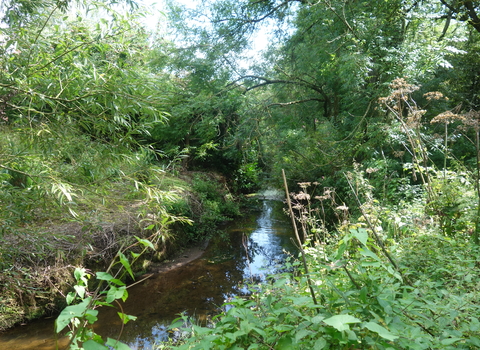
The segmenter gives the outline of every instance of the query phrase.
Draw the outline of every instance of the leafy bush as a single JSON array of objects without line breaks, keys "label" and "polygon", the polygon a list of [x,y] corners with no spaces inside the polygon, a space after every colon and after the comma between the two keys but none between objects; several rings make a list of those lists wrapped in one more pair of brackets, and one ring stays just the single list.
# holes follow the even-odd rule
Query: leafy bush
[{"label": "leafy bush", "polygon": [[[349,216],[344,216],[335,234],[331,234],[328,241],[319,239],[312,243],[313,235],[305,235],[304,250],[307,254],[308,270],[298,262],[293,262],[297,272],[270,277],[271,284],[251,285],[249,298],[238,297],[224,305],[224,311],[213,319],[210,326],[190,325],[183,330],[188,336],[178,348],[185,349],[407,349],[476,349],[480,344],[478,333],[480,329],[480,309],[476,301],[480,296],[480,285],[476,277],[480,272],[479,247],[468,243],[467,236],[459,234],[456,239],[443,236],[435,225],[414,222],[415,215],[402,217],[411,230],[399,235],[386,235],[382,228],[382,220],[388,222],[391,218],[372,196],[372,188],[357,167],[354,172],[345,175],[356,198],[365,200],[359,206],[362,217],[354,224]],[[302,192],[291,196],[297,201],[295,218],[305,232],[312,228],[323,228],[321,212],[311,206],[311,196],[306,192],[311,183],[301,183]],[[179,327],[189,323],[184,316],[171,326]],[[424,201],[416,202],[420,211],[416,213],[425,215]]]},{"label": "leafy bush", "polygon": [[[402,272],[396,271],[390,263],[374,252],[375,246],[365,229],[358,229],[346,234],[335,248],[320,245],[309,249],[311,277],[315,282],[314,288],[321,301],[317,306],[308,291],[307,276],[287,274],[275,277],[271,284],[251,286],[251,295],[247,300],[237,298],[224,305],[225,311],[214,319],[211,327],[190,326],[190,336],[179,349],[335,349],[473,349],[480,345],[480,339],[477,335],[480,329],[479,308],[475,301],[480,293],[480,287],[474,277],[479,270],[478,249],[463,252],[461,256],[468,259],[466,263],[457,258],[448,268],[462,276],[450,276],[450,282],[462,277],[464,287],[460,290],[457,283],[452,284],[442,280],[446,273],[428,276],[432,270],[426,271],[420,260],[416,266],[403,267]],[[417,247],[415,257],[429,251],[429,256],[439,258],[445,252],[454,251],[458,248],[447,244],[435,253],[430,243],[419,247],[413,238],[410,242]],[[420,274],[411,285],[403,276],[411,278],[414,271]],[[426,258],[432,268],[440,262]],[[187,320],[180,319],[171,327],[178,327]],[[433,237],[421,237],[425,244]],[[410,254],[405,251],[403,257],[408,258]],[[417,260],[412,256],[410,262]]]}]

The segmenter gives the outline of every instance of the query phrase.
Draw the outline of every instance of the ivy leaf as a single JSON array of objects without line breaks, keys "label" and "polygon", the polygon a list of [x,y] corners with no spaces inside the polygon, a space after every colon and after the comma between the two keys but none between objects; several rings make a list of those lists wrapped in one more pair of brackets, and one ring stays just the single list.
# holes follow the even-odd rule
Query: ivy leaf
[{"label": "ivy leaf", "polygon": [[376,333],[383,338],[388,340],[393,341],[399,337],[391,333],[387,329],[380,325],[374,322],[368,322],[364,324],[364,328],[365,327],[369,330]]},{"label": "ivy leaf", "polygon": [[341,314],[343,315],[336,315],[326,319],[323,322],[335,328],[339,331],[341,332],[346,330],[350,328],[349,327],[348,324],[353,323],[359,323],[362,321],[350,315],[346,314]]}]

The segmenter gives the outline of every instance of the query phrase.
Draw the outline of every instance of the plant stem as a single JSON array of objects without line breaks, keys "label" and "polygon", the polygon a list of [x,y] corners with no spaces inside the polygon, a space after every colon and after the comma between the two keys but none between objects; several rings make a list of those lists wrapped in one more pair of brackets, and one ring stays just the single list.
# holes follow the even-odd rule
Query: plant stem
[{"label": "plant stem", "polygon": [[382,240],[376,231],[368,216],[363,209],[360,201],[349,178],[345,175],[345,177],[359,206],[359,208],[361,212],[373,234],[378,245],[381,249],[383,253],[394,267],[399,273],[403,278],[405,278],[407,283],[411,284],[407,277],[403,275],[397,264],[391,256],[386,249],[384,244]]},{"label": "plant stem", "polygon": [[475,228],[473,233],[472,240],[475,245],[479,245],[480,243],[480,186],[480,131],[477,126],[475,134],[476,140],[475,138],[476,156],[476,163],[477,171],[475,184],[476,188],[477,196],[477,213],[475,221]]},{"label": "plant stem", "polygon": [[284,169],[282,169],[282,173],[286,194],[286,198],[291,219],[294,230],[295,236],[297,240],[298,246],[301,253],[304,270],[307,277],[307,281],[313,301],[315,305],[318,305],[315,294],[309,274],[308,267],[306,261],[306,254],[303,248],[303,245],[299,235],[291,203]]}]

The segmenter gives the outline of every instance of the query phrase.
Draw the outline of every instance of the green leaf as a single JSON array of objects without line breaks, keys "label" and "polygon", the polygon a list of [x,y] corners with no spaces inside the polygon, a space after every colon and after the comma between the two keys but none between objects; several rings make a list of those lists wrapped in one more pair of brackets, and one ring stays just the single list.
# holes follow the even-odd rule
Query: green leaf
[{"label": "green leaf", "polygon": [[292,349],[292,345],[293,341],[292,342],[292,337],[288,335],[284,335],[282,338],[281,337],[277,343],[277,347],[276,345],[275,349],[279,350],[286,349],[284,350],[288,350]]},{"label": "green leaf", "polygon": [[125,286],[125,283],[122,281],[113,277],[113,276],[108,273],[104,272],[97,272],[96,275],[97,279],[108,281],[116,284],[120,286]]},{"label": "green leaf", "polygon": [[320,350],[324,348],[327,344],[327,342],[322,336],[315,341],[313,349],[314,348],[316,350]]},{"label": "green leaf", "polygon": [[133,321],[134,321],[138,318],[135,316],[129,315],[119,312],[118,313],[118,314],[120,318],[123,322],[125,324],[132,320]]},{"label": "green leaf", "polygon": [[291,325],[279,324],[281,325],[276,325],[273,327],[276,332],[286,332],[292,330],[294,327]]},{"label": "green leaf", "polygon": [[356,238],[365,246],[367,242],[368,238],[368,234],[367,230],[363,228],[359,228],[358,230],[352,229],[350,231],[353,235]]},{"label": "green leaf", "polygon": [[364,324],[364,328],[365,327],[369,330],[376,333],[383,338],[392,341],[400,337],[390,333],[387,329],[380,325],[374,322],[368,322]]},{"label": "green leaf", "polygon": [[335,328],[339,331],[344,331],[348,329],[349,329],[348,324],[353,323],[358,323],[362,321],[350,315],[346,314],[341,314],[343,315],[336,315],[326,319],[323,322]]},{"label": "green leaf", "polygon": [[85,269],[77,268],[74,271],[74,276],[77,281],[78,281],[83,277],[85,273]]},{"label": "green leaf", "polygon": [[444,345],[450,345],[458,341],[463,339],[464,338],[452,337],[454,338],[449,338],[441,340],[441,344]]},{"label": "green leaf", "polygon": [[314,316],[311,320],[311,322],[315,323],[319,323],[325,319],[325,317],[321,315],[318,315]]},{"label": "green leaf", "polygon": [[128,297],[128,291],[127,291],[125,286],[118,287],[118,288],[114,286],[111,286],[107,293],[106,300],[107,303],[111,303],[113,301],[117,299],[122,299],[124,302]]},{"label": "green leaf", "polygon": [[94,341],[94,340],[91,339],[83,343],[83,348],[86,350],[108,350],[108,347],[105,346]]},{"label": "green leaf", "polygon": [[381,261],[379,257],[374,253],[367,248],[360,248],[359,250],[361,254],[362,255],[366,257],[370,257],[378,261]]},{"label": "green leaf", "polygon": [[110,274],[105,272],[104,272],[96,272],[96,278],[102,280],[110,281],[111,280],[115,278]]},{"label": "green leaf", "polygon": [[74,276],[77,282],[83,281],[84,285],[87,285],[88,283],[87,279],[90,277],[90,274],[86,273],[86,270],[83,268],[76,268],[74,272]]},{"label": "green leaf", "polygon": [[347,247],[347,245],[342,241],[339,246],[337,251],[336,260],[338,260],[342,258],[345,251]]},{"label": "green leaf", "polygon": [[66,297],[66,298],[67,305],[70,305],[74,300],[76,296],[77,295],[73,292],[69,292]]},{"label": "green leaf", "polygon": [[138,238],[140,237],[134,236],[138,241],[140,243],[146,247],[150,247],[153,250],[155,250],[154,245],[149,240]]},{"label": "green leaf", "polygon": [[131,266],[128,260],[125,255],[121,252],[119,252],[118,255],[121,263],[133,279],[134,279],[134,276],[132,271]]},{"label": "green leaf", "polygon": [[470,344],[480,347],[480,338],[474,337],[473,336],[466,340],[467,343]]},{"label": "green leaf", "polygon": [[96,323],[95,322],[99,319],[97,318],[98,312],[98,310],[90,309],[88,309],[85,314],[85,317],[90,324]]},{"label": "green leaf", "polygon": [[83,316],[87,309],[91,299],[91,297],[85,299],[80,303],[75,305],[71,305],[62,310],[60,314],[57,318],[55,324],[56,333],[58,333],[64,329],[70,322],[71,319],[77,317],[79,318]]},{"label": "green leaf", "polygon": [[124,343],[121,342],[111,338],[107,338],[107,340],[106,345],[111,347],[116,350],[132,350],[129,346]]},{"label": "green leaf", "polygon": [[76,285],[75,284],[74,288],[76,292],[82,300],[83,298],[84,300],[86,290],[84,286]]},{"label": "green leaf", "polygon": [[307,329],[301,329],[300,331],[296,332],[295,337],[295,339],[297,342],[309,335],[312,334],[313,334],[313,332]]}]

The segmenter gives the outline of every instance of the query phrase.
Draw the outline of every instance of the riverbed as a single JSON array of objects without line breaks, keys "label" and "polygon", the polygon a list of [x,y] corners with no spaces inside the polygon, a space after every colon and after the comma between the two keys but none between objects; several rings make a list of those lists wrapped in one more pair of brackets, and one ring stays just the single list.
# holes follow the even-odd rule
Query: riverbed
[{"label": "riverbed", "polygon": [[[158,343],[169,338],[168,325],[181,314],[188,315],[192,321],[203,325],[207,324],[212,317],[220,312],[224,303],[234,296],[248,294],[245,283],[263,283],[268,275],[283,271],[283,263],[289,254],[296,255],[297,250],[294,244],[290,220],[283,212],[284,203],[277,200],[263,200],[258,212],[250,213],[226,225],[219,236],[212,240],[198,258],[176,266],[174,261],[170,268],[154,274],[143,282],[128,289],[129,297],[123,305],[123,312],[138,317],[136,321],[127,323],[123,330],[115,308],[99,308],[99,320],[95,326],[95,331],[104,337],[119,338],[133,349],[150,350]],[[19,326],[0,334],[0,349],[11,350],[54,350],[56,341],[54,333],[54,319],[40,319],[25,326]],[[63,349],[69,341],[65,337],[58,340],[59,349]],[[190,258],[186,252],[184,259]]]}]

